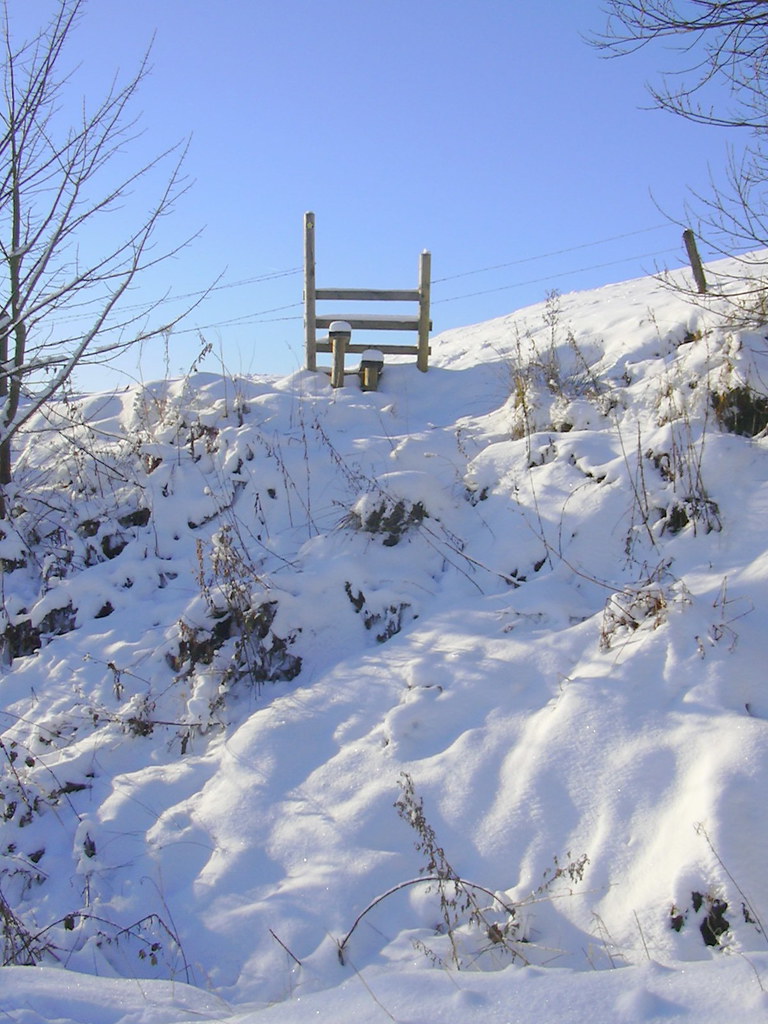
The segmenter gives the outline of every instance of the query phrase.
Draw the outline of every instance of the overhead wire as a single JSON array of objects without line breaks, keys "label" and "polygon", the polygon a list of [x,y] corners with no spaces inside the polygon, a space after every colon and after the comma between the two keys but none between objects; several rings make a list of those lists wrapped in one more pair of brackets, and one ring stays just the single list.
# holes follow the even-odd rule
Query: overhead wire
[{"label": "overhead wire", "polygon": [[303,307],[303,302],[293,303],[243,315],[232,319],[204,325],[197,325],[193,327],[174,330],[174,336],[190,333],[196,333],[207,330],[211,330],[231,326],[246,326],[258,323],[270,323],[293,320],[303,320],[303,315],[284,316],[265,319],[253,319],[269,313],[290,309]]},{"label": "overhead wire", "polygon": [[[592,248],[668,228],[670,224],[666,223],[631,231],[502,263],[475,268],[433,279],[433,286],[477,275],[519,266]],[[476,291],[432,299],[433,305],[471,298],[568,277],[577,274],[676,252],[677,248],[666,249],[565,271],[559,271],[549,275]],[[267,315],[303,307],[303,301],[251,312],[216,322],[175,330],[177,335],[221,328],[301,320],[300,314],[271,317]],[[216,292],[271,282],[302,273],[302,267],[293,267],[269,272],[229,282],[220,283],[208,288],[177,295],[169,295],[157,301],[154,306],[200,298]],[[121,307],[125,310],[141,308],[143,303]],[[60,320],[79,319],[77,313]]]},{"label": "overhead wire", "polygon": [[181,300],[193,298],[199,298],[215,292],[279,279],[285,277],[292,276],[302,271],[302,266],[285,270],[272,272],[238,281],[219,284],[206,289],[179,295],[174,295],[159,301],[164,302]]},{"label": "overhead wire", "polygon": [[[168,303],[193,299],[200,299],[219,291],[261,283],[268,282],[301,273],[303,267],[296,267],[283,270],[275,271],[233,282],[219,284],[182,294],[170,294],[151,303],[152,309]],[[147,308],[147,303],[136,303],[120,306],[123,311]],[[86,314],[72,314],[58,318],[59,323],[80,319]]]},{"label": "overhead wire", "polygon": [[[563,278],[597,269],[602,269],[644,259],[649,259],[679,251],[677,246],[663,249],[565,271],[560,271],[541,277],[461,294],[432,299],[432,305],[485,295]],[[640,229],[573,246],[504,263],[474,269],[432,280],[433,285],[510,267],[523,265],[541,260],[587,249],[667,228],[669,224],[661,224],[648,228]],[[303,307],[302,301],[247,314],[221,322],[181,330],[175,333],[181,334],[230,326],[240,326],[302,320],[301,314],[260,319],[266,314]],[[283,276],[299,272],[301,267],[279,274]]]},{"label": "overhead wire", "polygon": [[556,250],[550,252],[527,257],[508,262],[462,272],[433,280],[432,284],[440,283],[465,277],[524,264],[565,254],[617,241],[669,227],[669,224],[660,224],[652,227],[641,229],[612,236],[602,239]]},{"label": "overhead wire", "polygon": [[566,277],[598,269],[603,269],[643,259],[649,259],[657,256],[666,255],[678,251],[678,246],[607,262],[573,269],[566,271],[558,271],[548,275],[534,279],[530,279],[496,287],[432,300],[432,305],[474,297],[550,281],[556,278],[560,279]]}]

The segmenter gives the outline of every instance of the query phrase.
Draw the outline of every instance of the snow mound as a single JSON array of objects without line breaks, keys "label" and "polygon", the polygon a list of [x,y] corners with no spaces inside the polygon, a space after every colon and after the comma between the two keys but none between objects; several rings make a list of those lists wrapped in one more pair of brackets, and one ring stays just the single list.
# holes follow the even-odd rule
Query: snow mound
[{"label": "snow mound", "polygon": [[[768,778],[763,609],[768,601],[768,348],[763,327],[722,297],[699,299],[649,279],[568,296],[433,339],[433,365],[426,376],[407,364],[389,365],[377,392],[331,388],[325,376],[301,372],[280,380],[197,374],[112,394],[79,396],[33,419],[19,451],[0,542],[3,570],[0,829],[6,1009],[16,1020],[109,1021],[363,1019],[501,1021],[520,1021],[653,1020],[672,1014],[705,1022],[767,1009],[768,951],[762,920],[768,830],[758,809]],[[726,261],[707,270],[710,281],[744,270]]]}]

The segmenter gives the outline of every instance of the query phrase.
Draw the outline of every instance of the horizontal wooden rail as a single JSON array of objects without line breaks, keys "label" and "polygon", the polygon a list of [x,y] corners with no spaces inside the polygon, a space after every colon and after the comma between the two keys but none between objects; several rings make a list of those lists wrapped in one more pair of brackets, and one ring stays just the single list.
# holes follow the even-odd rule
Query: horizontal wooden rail
[{"label": "horizontal wooden rail", "polygon": [[[363,344],[356,343],[346,345],[345,351],[348,353],[359,354],[372,350],[378,351],[385,355],[418,355],[420,350],[417,345],[402,345]],[[332,344],[328,341],[317,340],[316,345],[316,351],[320,353],[329,353],[333,351]],[[431,354],[431,346],[427,351]]]},{"label": "horizontal wooden rail", "polygon": [[[347,321],[353,330],[384,330],[401,331],[405,330],[414,331],[419,329],[419,315],[397,315],[389,316],[377,314],[346,314],[322,315],[316,315],[316,327],[328,329],[334,321]],[[367,347],[376,347],[374,344]]]},{"label": "horizontal wooden rail", "polygon": [[421,297],[420,291],[416,289],[404,289],[398,290],[388,289],[330,288],[317,288],[315,292],[315,300],[368,301],[419,301]]}]

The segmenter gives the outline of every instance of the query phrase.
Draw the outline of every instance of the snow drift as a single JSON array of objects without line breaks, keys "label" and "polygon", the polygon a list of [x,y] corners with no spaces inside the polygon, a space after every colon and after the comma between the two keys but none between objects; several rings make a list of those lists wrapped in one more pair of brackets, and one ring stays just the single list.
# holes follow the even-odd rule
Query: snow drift
[{"label": "snow drift", "polygon": [[[15,1020],[152,1021],[335,1019],[579,1021],[654,1020],[671,1012],[705,1021],[767,1007],[768,951],[763,923],[768,831],[760,809],[768,778],[764,608],[768,599],[768,340],[751,311],[645,279],[569,296],[433,339],[433,366],[426,376],[398,361],[386,366],[378,393],[362,393],[355,381],[334,392],[321,372],[271,380],[198,373],[110,394],[75,396],[35,419],[24,438],[0,543],[3,572],[2,782],[0,891],[7,990]],[[725,262],[709,269],[708,277],[743,270]]]}]

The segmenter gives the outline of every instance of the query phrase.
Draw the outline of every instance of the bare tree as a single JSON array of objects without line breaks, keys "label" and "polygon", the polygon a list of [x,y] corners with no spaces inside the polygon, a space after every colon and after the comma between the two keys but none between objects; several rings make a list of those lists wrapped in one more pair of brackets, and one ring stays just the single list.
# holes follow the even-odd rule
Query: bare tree
[{"label": "bare tree", "polygon": [[[17,43],[9,1],[3,0],[0,27],[2,62],[0,109],[0,328],[0,486],[12,481],[12,439],[35,413],[64,388],[78,364],[107,360],[127,347],[168,332],[176,321],[151,323],[158,303],[121,313],[126,293],[141,273],[172,256],[177,249],[156,251],[158,225],[187,187],[180,174],[184,147],[174,147],[132,170],[125,172],[125,153],[138,132],[131,108],[147,71],[146,56],[127,84],[114,84],[98,103],[66,103],[73,82],[63,65],[67,47],[86,0],[55,0],[53,19],[31,39]],[[101,221],[126,203],[138,185],[156,185],[155,200],[140,209],[135,225],[116,240],[114,229]]]},{"label": "bare tree", "polygon": [[671,39],[683,65],[663,74],[660,86],[650,86],[651,94],[659,107],[703,124],[760,131],[768,130],[768,65],[766,61],[768,42],[768,5],[762,0],[607,0],[608,26],[595,42],[611,55],[625,55],[651,43]]},{"label": "bare tree", "polygon": [[605,11],[608,17],[606,30],[592,41],[608,56],[623,56],[652,44],[665,45],[673,65],[648,87],[657,107],[696,123],[744,133],[744,144],[729,148],[724,176],[712,177],[708,194],[693,193],[702,231],[711,248],[722,252],[724,245],[743,249],[768,247],[768,4],[763,0],[607,0]]}]

